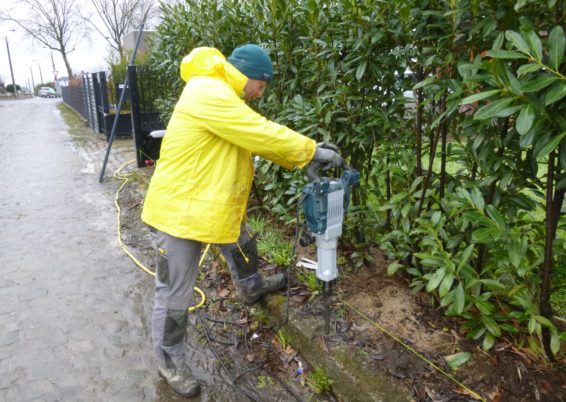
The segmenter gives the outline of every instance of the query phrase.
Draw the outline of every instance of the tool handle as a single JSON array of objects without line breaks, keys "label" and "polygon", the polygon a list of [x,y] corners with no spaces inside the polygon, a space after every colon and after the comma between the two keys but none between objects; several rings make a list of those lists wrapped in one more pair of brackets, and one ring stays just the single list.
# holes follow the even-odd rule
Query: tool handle
[{"label": "tool handle", "polygon": [[[307,177],[313,182],[320,182],[321,180],[320,176],[318,174],[318,170],[324,168],[324,164],[320,162],[312,162],[307,166],[306,171]],[[342,163],[341,168],[344,170],[352,170],[352,168],[348,165],[344,159],[342,159]]]}]

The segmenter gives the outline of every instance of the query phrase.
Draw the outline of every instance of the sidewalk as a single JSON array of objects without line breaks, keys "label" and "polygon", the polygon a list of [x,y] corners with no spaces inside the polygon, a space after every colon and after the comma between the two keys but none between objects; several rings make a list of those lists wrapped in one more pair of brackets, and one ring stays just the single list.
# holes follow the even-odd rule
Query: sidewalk
[{"label": "sidewalk", "polygon": [[64,400],[81,401],[128,401],[155,400],[159,384],[154,368],[149,331],[142,312],[150,307],[151,283],[132,268],[132,263],[120,250],[117,243],[113,197],[115,185],[111,177],[118,164],[133,157],[132,148],[128,151],[113,152],[104,183],[98,184],[98,176],[105,149],[80,151],[75,147],[56,106],[58,100],[33,99],[1,102],[0,107],[0,146],[4,184],[0,197],[0,275],[0,401]]}]

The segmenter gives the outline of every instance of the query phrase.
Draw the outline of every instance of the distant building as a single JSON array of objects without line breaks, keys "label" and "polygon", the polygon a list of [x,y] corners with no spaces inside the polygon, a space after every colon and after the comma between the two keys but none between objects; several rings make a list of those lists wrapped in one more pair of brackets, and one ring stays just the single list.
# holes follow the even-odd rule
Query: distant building
[{"label": "distant building", "polygon": [[[138,30],[134,30],[124,35],[122,45],[126,51],[133,51],[135,47],[138,34]],[[142,31],[142,35],[139,46],[138,51],[141,52],[145,51],[149,49],[149,45],[148,38],[156,31],[147,30]]]},{"label": "distant building", "polygon": [[62,96],[62,87],[65,87],[69,85],[69,78],[65,76],[63,77],[61,77],[57,78],[56,87],[57,94],[60,96]]}]

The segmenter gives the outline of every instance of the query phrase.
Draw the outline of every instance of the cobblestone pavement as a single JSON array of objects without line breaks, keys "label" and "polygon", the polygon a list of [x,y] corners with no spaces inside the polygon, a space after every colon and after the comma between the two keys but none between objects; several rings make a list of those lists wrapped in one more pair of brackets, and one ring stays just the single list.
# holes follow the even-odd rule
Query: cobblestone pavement
[{"label": "cobblestone pavement", "polygon": [[[114,182],[108,179],[102,184],[97,182],[103,150],[98,161],[85,159],[75,147],[56,106],[57,100],[33,99],[0,102],[0,153],[2,157],[3,187],[0,192],[0,348],[0,401],[70,400],[75,401],[130,401],[162,399],[154,366],[147,324],[142,311],[147,304],[140,289],[148,289],[147,280],[132,268],[132,262],[119,250],[115,228],[115,212],[113,204]],[[130,154],[112,158],[105,177],[110,177],[120,159],[131,158],[134,153],[130,149]]]}]

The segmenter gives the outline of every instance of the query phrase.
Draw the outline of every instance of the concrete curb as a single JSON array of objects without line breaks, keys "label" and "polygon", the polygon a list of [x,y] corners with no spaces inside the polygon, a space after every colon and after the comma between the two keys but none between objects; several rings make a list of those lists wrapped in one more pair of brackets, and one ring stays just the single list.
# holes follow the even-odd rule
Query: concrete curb
[{"label": "concrete curb", "polygon": [[[354,345],[341,344],[325,345],[317,340],[323,332],[324,324],[322,317],[302,317],[291,309],[288,322],[285,329],[292,340],[293,345],[311,366],[322,367],[333,381],[332,388],[333,392],[344,401],[353,402],[402,402],[413,401],[412,393],[409,389],[376,371],[358,358],[359,352]],[[269,295],[266,299],[266,306],[271,314],[272,324],[279,325],[283,322],[285,315],[285,297],[281,295]]]}]

